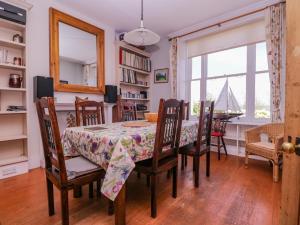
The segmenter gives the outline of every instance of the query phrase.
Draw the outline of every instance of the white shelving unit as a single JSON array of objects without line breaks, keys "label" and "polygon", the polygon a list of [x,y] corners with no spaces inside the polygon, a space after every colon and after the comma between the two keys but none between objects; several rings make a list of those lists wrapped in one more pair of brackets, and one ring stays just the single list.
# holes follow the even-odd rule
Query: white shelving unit
[{"label": "white shelving unit", "polygon": [[[143,104],[148,108],[145,110],[141,110],[137,111],[137,115],[138,119],[144,119],[144,113],[149,112],[150,104],[151,99],[149,98],[150,94],[150,77],[151,71],[142,70],[141,69],[126,65],[120,62],[120,48],[138,56],[148,59],[150,60],[151,54],[147,52],[127,44],[122,41],[116,41],[116,61],[117,81],[118,85],[121,90],[122,94],[121,99],[124,101],[130,101],[136,104]],[[136,80],[138,82],[125,82],[123,79],[123,73],[122,75],[123,70],[128,70],[135,74]],[[124,93],[139,93],[146,90],[148,98],[138,98],[128,97],[124,96]],[[151,65],[149,69],[151,70]]]},{"label": "white shelving unit", "polygon": [[[7,61],[1,60],[0,67],[0,142],[0,179],[24,173],[28,171],[28,153],[27,130],[27,111],[7,111],[8,106],[12,105],[19,106],[23,106],[27,107],[27,96],[28,90],[27,86],[26,63],[26,26],[2,19],[0,19],[0,48],[8,52]],[[10,74],[18,74],[23,77],[22,86],[21,88],[9,88],[9,78]],[[12,42],[14,34],[20,34],[23,38],[23,43]],[[24,65],[13,65],[13,57],[21,57]]]}]

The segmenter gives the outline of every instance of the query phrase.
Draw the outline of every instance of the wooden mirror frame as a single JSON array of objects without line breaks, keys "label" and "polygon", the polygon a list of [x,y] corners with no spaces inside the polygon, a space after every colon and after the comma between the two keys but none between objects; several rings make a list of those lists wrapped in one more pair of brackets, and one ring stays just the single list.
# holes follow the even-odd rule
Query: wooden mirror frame
[{"label": "wooden mirror frame", "polygon": [[[50,29],[50,76],[53,77],[54,85],[54,90],[60,92],[65,92],[88,93],[92,93],[105,94],[105,82],[104,59],[104,30],[83,21],[74,17],[64,13],[53,8],[50,8],[49,11],[50,19],[49,17]],[[81,85],[73,84],[64,84],[60,83],[60,72],[59,49],[59,22],[61,22],[84,31],[92,34],[96,35],[96,44],[97,52],[96,50],[97,62],[97,87],[93,87]]]}]

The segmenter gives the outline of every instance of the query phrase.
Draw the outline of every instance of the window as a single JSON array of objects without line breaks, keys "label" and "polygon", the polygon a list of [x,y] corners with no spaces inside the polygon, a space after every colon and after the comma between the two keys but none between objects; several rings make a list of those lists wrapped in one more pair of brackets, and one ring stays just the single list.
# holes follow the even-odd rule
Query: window
[{"label": "window", "polygon": [[202,57],[200,56],[196,57],[193,57],[192,60],[192,74],[191,87],[190,91],[191,89],[190,97],[191,95],[190,102],[191,102],[190,107],[191,107],[190,111],[192,115],[197,115],[199,112],[200,93],[200,83],[202,71]]},{"label": "window", "polygon": [[191,115],[197,115],[199,110],[199,105],[200,99],[215,100],[215,110],[223,111],[227,110],[233,112],[242,112],[245,120],[249,120],[266,119],[270,118],[270,111],[271,107],[270,100],[270,84],[266,46],[266,42],[261,42],[256,44],[234,48],[190,58],[190,64],[191,72],[189,81],[189,91],[191,106]]},{"label": "window", "polygon": [[266,43],[264,42],[265,43],[260,43],[256,44],[256,64],[255,85],[255,118],[270,118],[270,81],[268,69],[268,63],[267,56]]},{"label": "window", "polygon": [[[222,111],[228,109],[235,112],[239,111],[246,112],[246,83],[247,61],[247,47],[246,46],[213,53],[207,55],[207,82],[206,99],[211,101],[215,101],[216,104],[215,109]],[[230,103],[228,100],[229,96],[233,96],[231,97],[238,102],[239,107],[230,107]]]},{"label": "window", "polygon": [[207,77],[224,76],[222,75],[237,74],[246,73],[247,69],[247,48],[245,47],[239,47],[241,48],[236,48],[218,52],[209,54],[207,56],[208,65],[207,72]]}]

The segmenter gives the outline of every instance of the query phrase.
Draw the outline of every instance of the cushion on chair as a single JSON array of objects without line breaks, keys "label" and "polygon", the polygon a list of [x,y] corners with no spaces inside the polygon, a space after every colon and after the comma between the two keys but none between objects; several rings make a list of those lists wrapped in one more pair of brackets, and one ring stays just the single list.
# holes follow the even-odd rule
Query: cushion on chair
[{"label": "cushion on chair", "polygon": [[275,149],[275,144],[268,142],[256,142],[252,143],[248,143],[246,146],[248,153],[250,153],[258,155],[266,158],[271,159],[274,157]]},{"label": "cushion on chair", "polygon": [[65,161],[66,168],[68,177],[69,180],[85,174],[88,173],[99,170],[102,168],[98,166],[86,159],[80,156],[78,157],[72,158]]},{"label": "cushion on chair", "polygon": [[253,143],[249,143],[248,146],[250,146],[258,148],[265,149],[263,150],[275,151],[275,144],[268,142],[257,142]]},{"label": "cushion on chair", "polygon": [[212,132],[211,135],[215,137],[220,137],[225,135],[221,132]]}]

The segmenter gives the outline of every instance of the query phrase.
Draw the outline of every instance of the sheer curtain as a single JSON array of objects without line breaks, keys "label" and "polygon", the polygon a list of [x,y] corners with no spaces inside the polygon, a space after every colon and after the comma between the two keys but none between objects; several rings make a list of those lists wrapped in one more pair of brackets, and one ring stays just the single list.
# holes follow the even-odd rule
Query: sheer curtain
[{"label": "sheer curtain", "polygon": [[282,120],[281,115],[281,110],[280,108],[282,99],[281,98],[281,78],[283,71],[283,56],[284,58],[283,52],[285,36],[285,21],[284,23],[285,17],[285,4],[281,3],[276,5],[268,7],[266,11],[266,37],[268,57],[268,61],[270,73],[271,88],[272,110],[271,116],[272,122],[278,122]]},{"label": "sheer curtain", "polygon": [[177,68],[178,52],[178,48],[177,44],[178,40],[177,38],[171,40],[170,53],[169,51],[170,57],[170,72],[169,77],[170,75],[171,89],[171,97],[176,99],[177,97]]}]

